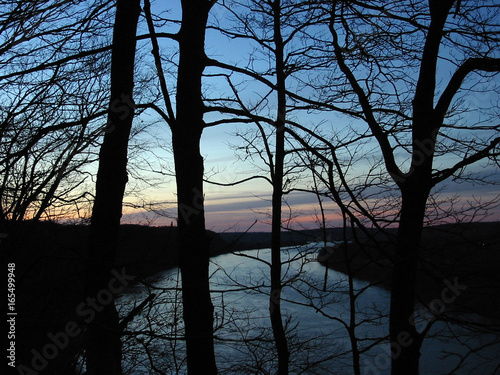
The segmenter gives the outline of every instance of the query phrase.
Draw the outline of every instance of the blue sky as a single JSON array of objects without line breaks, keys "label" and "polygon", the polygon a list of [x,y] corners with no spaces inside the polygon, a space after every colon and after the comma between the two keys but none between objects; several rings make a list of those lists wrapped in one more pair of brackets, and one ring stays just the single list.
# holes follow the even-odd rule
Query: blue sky
[{"label": "blue sky", "polygon": [[[272,190],[268,182],[262,179],[257,179],[234,186],[219,186],[207,183],[204,184],[207,228],[216,231],[245,231],[251,227],[251,231],[269,231],[270,201]],[[238,160],[233,149],[228,146],[242,141],[233,135],[236,126],[228,125],[205,129],[202,139],[202,154],[205,160],[205,168],[211,180],[224,183],[231,182],[256,174],[265,175],[265,171],[259,170],[256,166]],[[457,184],[450,180],[443,183],[436,188],[437,199],[443,200],[442,207],[449,206],[448,200],[458,196],[459,200],[455,202],[456,207],[461,206],[468,207],[468,202],[487,201],[495,201],[500,193],[498,186],[467,183]],[[319,206],[315,194],[296,192],[287,196],[286,200],[293,210],[294,219],[292,225],[294,229],[318,227]],[[140,213],[126,209],[122,222],[169,226],[176,214],[175,203],[165,205],[166,218],[152,213]],[[175,183],[173,178],[168,178],[161,187],[144,191],[150,200],[175,202]],[[324,204],[326,210],[328,226],[338,226],[342,223],[339,210],[333,202],[325,199]],[[488,220],[500,220],[500,208],[491,206],[486,213]],[[488,168],[477,168],[483,176],[494,177],[497,172],[492,166]],[[283,206],[284,220],[289,216],[289,206]],[[359,171],[364,170],[360,165]]]},{"label": "blue sky", "polygon": [[[271,186],[264,179],[257,179],[235,186],[227,187],[205,184],[205,195],[207,228],[218,231],[231,230],[243,231],[252,226],[253,231],[262,230],[266,231],[270,228],[266,223],[270,209]],[[225,125],[208,128],[204,131],[201,146],[205,162],[205,170],[208,177],[212,180],[220,182],[232,182],[255,174],[268,175],[262,164],[255,165],[238,160],[231,146],[241,144],[242,140],[234,135],[237,130],[241,131],[252,126],[243,125]],[[229,40],[212,30],[207,33],[206,47],[207,55],[227,63],[245,66],[248,60],[248,56],[254,53],[256,46],[240,41]],[[365,130],[367,125],[326,112],[320,113],[304,113],[294,115],[294,119],[304,125],[314,128],[322,124],[319,129],[329,135],[339,132],[340,138],[350,136],[350,129]],[[461,200],[456,205],[466,205],[479,199],[494,200],[500,192],[497,186],[466,183],[456,185],[450,180],[438,186],[439,196],[445,201],[459,195]],[[490,91],[485,88],[498,88],[498,75],[492,80],[484,80],[473,94],[460,99],[465,101],[465,105],[473,109],[487,110],[492,119],[498,111],[498,96],[495,90]],[[292,193],[287,199],[294,210],[295,226],[316,227],[317,199],[313,194],[301,193]],[[142,194],[152,201],[175,202],[175,184],[173,178],[165,178],[162,184],[157,187],[143,190]],[[362,158],[352,167],[350,177],[362,176],[369,164],[380,160],[380,154],[373,143],[360,148]],[[254,102],[265,93],[267,89],[253,80],[233,75],[235,82],[241,84],[243,100]],[[227,83],[220,78],[207,78],[203,83],[208,96],[216,94],[229,95]],[[122,222],[147,222],[155,216],[151,213],[143,214],[126,210]],[[150,223],[154,225],[169,225],[175,215],[175,205],[169,203],[165,208],[169,217],[158,217]],[[455,68],[443,59],[439,71],[438,83],[446,83]],[[481,163],[468,170],[477,171],[494,179],[498,169],[491,164]],[[339,212],[331,202],[325,202],[330,225],[340,225]],[[227,22],[228,11],[216,4],[212,13],[221,23]],[[452,155],[436,159],[435,167],[446,167],[452,165],[458,159]],[[453,119],[465,123],[469,120],[475,121],[480,117],[473,110]],[[160,133],[164,143],[168,144],[169,132],[165,124],[158,124],[155,130]],[[487,220],[500,220],[500,209],[491,207],[488,213]],[[179,19],[180,11],[178,2],[169,2],[169,6],[175,6],[168,17]],[[164,53],[175,51],[175,44],[163,41],[160,47]],[[273,61],[262,59],[256,62],[257,66],[265,68]],[[272,116],[274,98],[270,97],[267,109]],[[171,155],[163,151],[157,151],[166,161],[171,160]],[[408,155],[402,154],[398,159],[403,164],[408,164]],[[288,84],[293,88],[297,87],[298,81],[291,80]],[[175,26],[158,31],[176,32]],[[216,114],[209,114],[207,121],[217,119]],[[164,6],[163,1],[154,5],[154,10]],[[221,70],[207,68],[206,72],[214,73]],[[284,206],[284,217],[288,214],[288,207]],[[174,92],[173,83],[169,82],[171,92]],[[143,50],[148,51],[149,46],[146,42]],[[304,180],[302,188],[311,183]],[[299,94],[308,95],[306,91]],[[252,225],[256,219],[259,223]]]}]

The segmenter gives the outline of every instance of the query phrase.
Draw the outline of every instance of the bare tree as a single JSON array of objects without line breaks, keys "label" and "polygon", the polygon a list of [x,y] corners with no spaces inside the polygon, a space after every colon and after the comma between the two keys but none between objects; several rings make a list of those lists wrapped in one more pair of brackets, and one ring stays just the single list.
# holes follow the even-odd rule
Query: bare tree
[{"label": "bare tree", "polygon": [[[373,2],[334,2],[330,4],[310,3],[304,6],[323,10],[324,19],[315,19],[327,26],[328,34],[310,33],[306,56],[319,56],[318,67],[306,86],[316,90],[310,97],[300,96],[290,90],[286,93],[296,101],[295,109],[314,111],[323,108],[345,114],[368,125],[366,130],[354,128],[355,137],[345,143],[351,149],[357,144],[373,139],[378,146],[383,162],[373,161],[366,176],[348,181],[334,153],[338,145],[326,142],[298,123],[288,120],[287,132],[293,134],[292,126],[311,138],[323,142],[322,150],[332,153],[324,161],[328,168],[341,176],[341,185],[346,188],[348,204],[336,193],[335,184],[327,181],[333,195],[345,214],[358,223],[360,214],[378,229],[395,223],[399,226],[395,257],[390,251],[385,254],[394,264],[391,343],[395,345],[394,362],[395,374],[399,365],[418,372],[418,352],[423,339],[430,326],[419,333],[408,319],[414,311],[416,272],[420,250],[419,241],[426,216],[430,211],[429,196],[434,186],[448,178],[471,181],[475,173],[464,173],[465,169],[479,161],[491,161],[490,167],[495,167],[499,139],[495,98],[491,108],[472,107],[471,102],[464,102],[467,93],[474,95],[475,88],[491,81],[498,69],[498,59],[492,46],[497,45],[498,12],[492,4],[458,3],[404,4]],[[231,70],[233,74],[226,77],[232,90],[236,92],[235,74],[244,74],[270,89],[251,105],[241,106],[242,95],[235,94],[236,99],[227,99],[226,106],[240,105],[243,109],[221,110],[234,115],[247,115],[251,121],[268,122],[259,110],[270,103],[269,94],[276,88],[265,75],[254,70],[255,57],[245,68],[232,67],[215,61],[211,65]],[[246,26],[243,32],[225,32],[232,38],[257,39],[250,26],[252,15],[243,15],[237,20]],[[450,81],[446,84],[436,84],[437,65],[440,69],[449,68]],[[353,183],[366,184],[371,198],[364,201]],[[466,129],[475,130],[475,138],[461,137]],[[492,181],[476,173],[478,183]],[[375,159],[376,155],[368,146],[357,150],[364,152],[368,150]],[[411,162],[408,173],[403,172],[408,158]],[[448,51],[456,51],[455,60],[447,55]],[[266,38],[259,45],[267,49]],[[311,152],[305,141],[301,147]],[[440,169],[436,167],[441,160],[445,166]],[[478,79],[472,84],[464,78]],[[499,88],[491,83],[493,93]],[[216,105],[209,110],[220,110]],[[476,29],[484,32],[470,32]]]},{"label": "bare tree", "polygon": [[[96,193],[93,207],[88,248],[88,263],[85,295],[89,298],[95,298],[101,290],[106,288],[112,277],[111,272],[116,255],[118,233],[122,211],[122,202],[127,181],[127,155],[129,138],[134,116],[133,97],[135,50],[136,42],[136,31],[139,15],[141,10],[139,0],[119,0],[117,4],[113,35],[113,42],[111,66],[111,89],[108,122],[99,155],[99,169],[97,174]],[[86,336],[87,373],[92,374],[121,374],[121,336],[117,312],[112,299],[89,323]]]},{"label": "bare tree", "polygon": [[188,373],[193,374],[217,374],[213,340],[213,307],[210,296],[208,268],[209,264],[209,248],[205,225],[203,184],[204,170],[203,159],[200,153],[200,140],[205,124],[203,118],[205,110],[202,98],[202,75],[207,63],[204,46],[206,26],[209,12],[215,1],[201,0],[199,1],[181,1],[182,9],[182,17],[179,31],[170,37],[178,42],[179,54],[177,73],[176,110],[174,114],[162,66],[157,39],[150,10],[149,2],[146,2],[146,10],[156,66],[166,112],[161,112],[171,129],[177,193],[180,266],[182,277],[183,314],[185,326]]},{"label": "bare tree", "polygon": [[[289,189],[292,176],[296,171],[291,170],[285,171],[286,143],[285,137],[289,113],[295,109],[294,104],[288,104],[287,83],[289,79],[296,82],[292,75],[304,69],[310,69],[316,65],[307,55],[309,47],[300,43],[299,47],[295,47],[296,35],[304,36],[306,28],[315,22],[314,14],[308,14],[307,9],[295,3],[278,1],[254,2],[240,2],[236,1],[224,6],[234,19],[236,25],[218,25],[213,27],[229,38],[239,40],[248,40],[256,45],[255,52],[248,57],[252,62],[244,62],[245,66],[230,65],[212,59],[209,65],[226,70],[219,75],[225,78],[234,97],[211,99],[212,106],[208,108],[212,112],[217,111],[227,115],[239,117],[222,119],[212,124],[238,122],[254,122],[257,128],[253,137],[250,132],[246,132],[246,144],[240,148],[245,149],[248,158],[254,155],[268,168],[270,177],[266,179],[272,184],[271,243],[270,319],[276,348],[278,374],[288,374],[290,355],[281,309],[281,295],[283,286],[281,236],[283,225],[282,209],[284,193],[284,189]],[[263,85],[258,99],[253,103],[244,99],[246,93],[238,88],[241,83],[237,80],[255,79]],[[263,61],[263,70],[254,69],[253,62],[257,60]],[[262,124],[270,124],[273,128],[272,135],[267,133]],[[270,114],[270,107],[275,108],[276,112],[274,116]],[[274,142],[268,141],[267,137],[274,137]],[[234,79],[233,74],[242,76]]]},{"label": "bare tree", "polygon": [[281,258],[282,203],[285,150],[286,97],[286,82],[284,52],[285,46],[281,32],[282,5],[280,0],[276,0],[267,4],[272,11],[273,21],[273,37],[275,58],[277,105],[277,111],[275,123],[276,131],[276,140],[274,160],[270,159],[271,176],[273,185],[272,204],[272,215],[271,266],[270,318],[278,356],[278,375],[288,375],[289,357],[290,355],[282,319],[281,304],[282,275]]},{"label": "bare tree", "polygon": [[[72,220],[82,206],[88,206],[93,197],[93,177],[99,142],[109,101],[109,91],[102,88],[109,84],[109,72],[112,22],[107,22],[115,10],[111,1],[54,2],[45,0],[36,6],[15,1],[4,1],[0,18],[2,36],[0,50],[3,59],[0,64],[1,108],[1,124],[0,131],[1,147],[2,199],[1,208],[3,225],[14,225],[16,221],[45,219],[60,220]],[[144,126],[136,126],[132,136],[137,135]],[[144,81],[145,77],[141,72],[137,79]],[[138,148],[132,144],[131,148],[137,153]]]},{"label": "bare tree", "polygon": [[1,219],[4,225],[12,225],[19,220],[64,217],[75,203],[90,199],[83,186],[89,178],[87,167],[96,160],[95,147],[100,125],[95,121],[105,114],[104,103],[106,96],[101,93],[101,84],[107,75],[103,67],[107,62],[105,54],[101,60],[83,52],[81,56],[63,60],[76,51],[84,52],[89,40],[94,45],[105,43],[108,27],[101,22],[110,12],[109,2],[95,2],[90,9],[79,8],[70,2],[60,2],[44,1],[35,6],[12,1],[2,2],[2,11],[0,25],[2,32],[0,51],[2,55],[0,84],[2,88],[0,129],[2,174],[1,193]]},{"label": "bare tree", "polygon": [[[100,118],[107,112],[109,116],[101,151],[89,249],[89,268],[97,277],[88,280],[86,295],[91,297],[106,285],[116,249],[116,241],[127,177],[127,159],[134,108],[154,109],[171,128],[177,190],[177,206],[188,373],[216,373],[213,337],[213,305],[210,298],[208,249],[203,202],[204,165],[199,146],[203,129],[223,123],[256,124],[257,129],[242,150],[257,156],[268,169],[272,188],[272,250],[270,294],[271,324],[278,355],[278,373],[286,374],[291,353],[279,307],[283,288],[293,284],[283,279],[281,254],[282,206],[286,193],[306,190],[303,170],[310,169],[315,192],[335,201],[344,221],[369,236],[368,225],[380,231],[390,225],[398,225],[394,253],[378,243],[379,251],[393,263],[390,333],[394,374],[417,374],[421,345],[432,324],[420,330],[408,319],[415,314],[415,300],[426,303],[416,291],[418,266],[423,264],[421,235],[430,219],[444,220],[451,212],[431,195],[444,180],[489,183],[495,178],[473,171],[474,163],[497,172],[498,162],[498,48],[499,11],[493,2],[454,1],[402,2],[365,1],[297,2],[275,0],[222,3],[221,7],[234,18],[211,27],[232,40],[248,42],[253,52],[237,63],[226,63],[206,57],[204,44],[208,16],[216,1],[182,1],[182,19],[174,20],[153,14],[148,0],[144,6],[149,35],[135,36],[140,3],[130,0],[118,0],[113,45],[106,42],[111,22],[99,22],[112,12],[115,5],[110,1],[94,2],[88,10],[86,2],[3,2],[7,10],[0,21],[1,84],[4,91],[0,124],[1,219],[4,223],[31,218],[36,220],[86,199],[84,185],[88,164],[95,160]],[[113,303],[89,325],[88,372],[120,373],[120,329]],[[136,40],[151,39],[160,95],[150,94],[137,106],[132,98]],[[352,286],[356,260],[345,238],[344,257],[349,276],[350,320],[346,325],[353,353],[354,373],[360,374],[359,360],[365,349],[356,336],[356,292]],[[179,45],[170,61],[176,85],[175,109],[168,88],[168,72],[164,71],[165,56],[160,55],[158,38],[173,40]],[[340,123],[342,113],[355,124],[342,135],[325,136],[316,115],[337,114],[327,120]],[[227,95],[203,91],[202,79],[223,78]],[[108,51],[112,51],[111,99],[102,89],[107,80]],[[478,90],[492,92],[484,103],[467,100]],[[157,33],[154,28],[167,25],[181,28],[175,33]],[[157,366],[147,343],[143,345],[152,367]],[[206,124],[203,116],[215,113],[224,115]],[[260,84],[257,95],[242,87]],[[349,157],[344,160],[339,155],[343,149]],[[368,169],[361,173],[356,169],[360,164]],[[286,165],[295,154],[297,163]],[[364,153],[370,157],[352,157]]]},{"label": "bare tree", "polygon": [[[469,108],[460,107],[466,95],[474,95],[468,80],[475,79],[478,84],[490,79],[499,69],[499,60],[492,46],[498,45],[498,9],[491,3],[459,2],[451,1],[404,4],[371,2],[359,3],[331,2],[329,25],[335,62],[344,80],[334,89],[349,97],[357,105],[350,110],[352,115],[363,120],[376,140],[383,157],[385,170],[392,178],[401,194],[401,204],[398,214],[398,231],[393,269],[390,332],[391,343],[399,349],[393,352],[392,374],[418,374],[420,349],[426,329],[419,333],[410,318],[414,313],[415,293],[421,234],[424,225],[429,194],[436,185],[449,178],[460,179],[466,168],[482,160],[496,160],[499,141],[497,120],[493,111],[485,112],[479,125],[472,114],[467,119],[458,112]],[[437,82],[439,69],[443,69],[445,60],[453,65],[446,83]],[[410,156],[411,164],[407,172],[403,170],[399,149]],[[438,169],[440,157],[457,155],[449,166]],[[471,142],[461,138],[460,130],[468,129],[476,135]],[[477,29],[485,32],[470,32]]]}]

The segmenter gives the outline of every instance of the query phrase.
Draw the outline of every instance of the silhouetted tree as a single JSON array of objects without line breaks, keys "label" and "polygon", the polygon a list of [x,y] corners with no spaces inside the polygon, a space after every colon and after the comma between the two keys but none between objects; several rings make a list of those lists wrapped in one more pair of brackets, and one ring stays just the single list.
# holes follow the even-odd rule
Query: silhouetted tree
[{"label": "silhouetted tree", "polygon": [[206,65],[204,46],[206,25],[209,11],[214,2],[210,0],[191,1],[183,0],[182,5],[182,23],[178,34],[179,50],[179,64],[177,80],[176,109],[176,119],[172,129],[172,143],[175,163],[178,203],[178,219],[180,262],[183,296],[183,309],[186,337],[188,373],[192,375],[200,374],[216,374],[213,340],[213,308],[210,296],[208,267],[209,263],[208,240],[206,233],[203,200],[203,176],[204,171],[203,160],[200,151],[200,140],[204,125],[203,117],[204,113],[201,82],[203,71]]},{"label": "silhouetted tree", "polygon": [[178,33],[170,36],[179,43],[179,58],[177,72],[176,110],[174,114],[165,80],[155,31],[148,1],[146,3],[146,10],[153,48],[153,53],[166,109],[164,116],[170,127],[172,134],[172,143],[177,190],[179,245],[179,258],[182,280],[183,315],[185,327],[188,374],[217,374],[213,338],[213,307],[210,296],[208,267],[209,263],[209,246],[205,225],[203,184],[204,172],[203,158],[200,153],[200,142],[205,123],[203,119],[205,109],[202,97],[202,77],[207,61],[204,48],[206,27],[209,12],[215,1],[200,0],[198,1],[181,1],[182,9],[182,17]]},{"label": "silhouetted tree", "polygon": [[[97,175],[95,198],[92,213],[88,251],[88,266],[86,274],[85,296],[94,300],[100,291],[107,288],[112,276],[111,272],[116,255],[117,239],[122,213],[122,202],[127,181],[127,156],[129,139],[134,115],[133,95],[136,30],[141,9],[139,0],[118,0],[116,7],[116,15],[113,32],[113,43],[111,65],[111,91],[107,126],[99,154],[99,169]],[[94,318],[89,321],[86,336],[87,374],[121,374],[121,332],[119,326],[118,316],[113,299],[94,314]]]},{"label": "silhouetted tree", "polygon": [[[471,114],[466,125],[457,115],[462,89],[471,96],[470,85],[465,79],[480,78],[482,73],[500,71],[500,62],[493,46],[498,44],[498,9],[491,3],[444,1],[431,0],[427,2],[402,4],[374,2],[361,3],[331,2],[329,26],[335,61],[345,80],[337,86],[344,89],[343,95],[351,95],[356,106],[351,113],[366,122],[381,151],[386,172],[391,176],[401,193],[401,204],[398,215],[398,229],[392,280],[392,298],[390,316],[390,341],[398,350],[393,351],[392,374],[419,374],[420,349],[426,330],[419,333],[410,318],[414,315],[415,293],[420,243],[429,195],[434,186],[451,177],[460,178],[465,168],[479,161],[496,158],[500,141],[494,116],[486,118],[476,130],[477,137],[468,145],[459,133],[460,129],[475,130],[476,119]],[[449,60],[456,68],[444,85],[437,83],[441,60]],[[405,172],[396,151],[399,147],[411,156],[411,167]],[[449,167],[438,169],[439,156],[457,155]],[[449,51],[451,60],[441,54]]]},{"label": "silhouetted tree", "polygon": [[[368,131],[354,126],[351,139],[336,143],[324,142],[320,148],[331,160],[324,160],[330,173],[339,173],[350,203],[346,204],[336,192],[336,183],[329,183],[330,191],[346,215],[357,222],[363,216],[370,224],[380,228],[393,222],[399,225],[394,262],[391,341],[394,345],[394,373],[418,373],[418,360],[421,343],[430,326],[419,333],[409,319],[414,313],[416,273],[420,249],[419,243],[431,192],[434,186],[452,176],[456,180],[473,180],[476,176],[464,172],[467,167],[481,160],[497,163],[499,139],[494,100],[490,109],[483,103],[475,103],[477,108],[467,108],[467,94],[474,95],[475,87],[471,80],[475,78],[477,87],[491,80],[499,66],[494,46],[498,45],[498,8],[491,3],[459,2],[400,3],[392,2],[335,2],[308,2],[303,9],[318,9],[325,12],[315,20],[329,27],[326,35],[312,26],[302,58],[315,57],[317,65],[304,84],[304,94],[299,95],[288,89],[287,94],[294,100],[294,109],[316,111],[322,108],[345,114],[368,125]],[[227,78],[236,98],[226,100],[226,111],[214,106],[208,109],[249,117],[250,121],[267,122],[264,107],[270,103],[269,95],[276,87],[267,76],[279,73],[271,68],[258,73],[254,55],[243,69],[213,61],[211,65],[233,71]],[[366,177],[348,181],[335,155],[336,147],[345,147],[351,153],[356,144],[371,139],[377,143],[384,163],[373,162]],[[269,90],[250,105],[241,105],[243,96],[237,90],[236,74],[242,74],[268,86]],[[249,15],[239,15],[237,7],[228,7],[245,29],[239,32],[224,32],[231,38],[254,40],[267,50],[270,33],[259,39],[249,25],[260,8],[256,6]],[[370,200],[363,201],[358,188],[347,188],[354,183],[367,184],[376,202],[370,207]],[[287,119],[287,133],[299,129],[311,139],[323,141],[311,130]],[[445,68],[449,68],[450,79],[447,84],[435,83]],[[289,58],[286,73],[292,76],[301,70]],[[368,147],[355,150],[377,157]],[[403,170],[407,156],[412,160],[407,173]],[[467,129],[475,132],[472,138],[463,135]],[[476,181],[484,183],[489,181],[479,174]],[[493,82],[489,88],[493,94],[498,87]],[[302,25],[308,25],[309,19],[302,18]],[[295,10],[294,16],[300,13],[300,5]],[[301,146],[308,151],[307,142]],[[259,25],[266,25],[259,17]],[[397,187],[402,196],[393,191]],[[242,111],[233,107],[240,104]],[[439,169],[441,159],[445,166]]]},{"label": "silhouetted tree", "polygon": [[281,32],[282,5],[280,0],[276,0],[267,4],[272,13],[273,23],[273,38],[275,58],[277,106],[275,126],[276,147],[273,159],[270,160],[271,176],[273,188],[272,199],[272,218],[271,229],[272,233],[271,246],[271,273],[270,312],[271,325],[278,355],[278,375],[287,375],[290,355],[282,319],[281,302],[282,278],[281,255],[282,205],[285,150],[286,99],[286,83],[284,50],[285,46]]},{"label": "silhouetted tree", "polygon": [[[269,172],[268,180],[272,185],[271,216],[271,242],[270,291],[269,300],[271,325],[276,348],[278,374],[288,374],[290,354],[281,309],[281,298],[283,286],[281,239],[283,224],[282,208],[285,189],[290,187],[291,171],[285,171],[285,158],[287,154],[285,147],[285,138],[289,110],[294,109],[293,104],[288,104],[287,80],[296,81],[291,76],[302,69],[310,69],[316,65],[307,55],[308,46],[295,47],[295,34],[304,37],[303,33],[314,19],[301,5],[286,1],[247,2],[236,1],[223,5],[234,19],[234,24],[220,25],[216,28],[230,39],[247,40],[262,49],[247,57],[252,61],[261,59],[264,63],[262,70],[254,69],[254,65],[244,62],[245,66],[232,65],[211,59],[210,66],[225,69],[224,75],[235,98],[221,98],[212,101],[213,106],[207,107],[211,111],[218,111],[224,114],[239,116],[236,121],[244,122],[254,122],[257,128],[253,137],[248,131],[247,143],[240,149],[245,149],[247,156],[253,154],[263,161]],[[263,84],[258,100],[254,103],[244,100],[246,93],[242,90],[238,90],[238,80],[245,82],[249,77]],[[262,125],[267,123],[273,127],[272,135],[267,133]],[[274,117],[268,114],[270,104],[277,110]],[[232,118],[217,121],[229,123],[236,119]],[[232,77],[233,72],[242,76],[237,78]],[[274,137],[274,142],[268,141],[267,137]]]},{"label": "silhouetted tree", "polygon": [[[108,62],[103,52],[110,48],[97,48],[90,53],[87,45],[99,46],[104,43],[108,26],[103,25],[102,20],[110,14],[109,2],[93,2],[91,9],[79,8],[72,2],[41,1],[35,5],[13,1],[2,1],[0,15],[0,28],[2,35],[0,42],[0,85],[2,92],[0,108],[0,170],[2,177],[0,185],[0,219],[4,225],[12,225],[21,220],[55,219],[66,216],[73,206],[89,200],[89,194],[83,189],[87,179],[86,167],[95,160],[95,142],[100,130],[96,120],[105,114],[105,98],[101,92],[101,85],[108,72],[103,68]],[[93,57],[100,54],[99,60]]]}]

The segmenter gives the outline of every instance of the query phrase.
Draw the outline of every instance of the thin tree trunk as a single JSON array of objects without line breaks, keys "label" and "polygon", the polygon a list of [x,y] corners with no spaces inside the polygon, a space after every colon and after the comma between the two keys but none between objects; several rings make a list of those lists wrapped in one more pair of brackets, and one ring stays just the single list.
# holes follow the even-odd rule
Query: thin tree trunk
[{"label": "thin tree trunk", "polygon": [[282,289],[281,276],[281,210],[283,191],[284,160],[285,152],[284,148],[285,134],[286,101],[285,82],[284,45],[281,34],[281,7],[280,0],[275,0],[273,4],[274,26],[274,37],[276,60],[277,84],[278,108],[277,119],[275,123],[276,129],[276,145],[274,169],[272,179],[273,184],[272,205],[272,228],[271,251],[271,282],[270,305],[270,318],[274,338],[278,356],[278,375],[288,375],[289,353],[286,335],[282,320],[281,305],[281,293]]},{"label": "thin tree trunk", "polygon": [[178,206],[179,251],[183,299],[183,311],[186,339],[188,375],[217,374],[215,359],[213,339],[213,307],[210,296],[209,281],[209,248],[205,225],[203,195],[203,159],[200,153],[200,140],[204,124],[203,120],[204,108],[202,100],[201,81],[206,62],[204,46],[206,24],[211,3],[205,0],[192,1],[184,0],[182,4],[182,24],[178,36],[178,40],[180,49],[176,99],[177,117],[172,130],[172,137],[176,174]]},{"label": "thin tree trunk", "polygon": [[275,157],[276,161],[274,172],[272,203],[272,227],[271,250],[271,281],[270,304],[270,318],[274,338],[278,356],[278,375],[284,375],[288,374],[289,351],[285,331],[283,325],[281,309],[281,293],[282,289],[281,276],[281,216],[282,194],[283,169],[284,131],[278,128],[276,137],[277,143]]},{"label": "thin tree trunk", "polygon": [[346,271],[348,278],[349,311],[349,320],[348,331],[351,344],[352,354],[353,371],[354,375],[361,375],[360,358],[360,351],[358,345],[358,338],[356,337],[357,319],[357,314],[356,301],[357,295],[354,286],[354,271],[352,267],[353,256],[349,253],[352,251],[348,243],[347,234],[347,217],[345,212],[342,212],[343,223],[342,230],[343,228],[344,257],[346,264]]},{"label": "thin tree trunk", "polygon": [[[111,69],[111,93],[107,127],[102,146],[100,150],[95,199],[93,207],[88,248],[88,266],[86,276],[85,294],[87,298],[96,299],[100,290],[106,289],[111,278],[111,269],[116,253],[116,244],[122,212],[122,203],[127,177],[127,148],[134,112],[132,103],[137,21],[141,10],[139,0],[118,0],[114,27]],[[101,305],[98,300],[94,317],[85,316],[89,319],[86,340],[87,374],[121,374],[121,343],[118,316],[113,300]]]}]

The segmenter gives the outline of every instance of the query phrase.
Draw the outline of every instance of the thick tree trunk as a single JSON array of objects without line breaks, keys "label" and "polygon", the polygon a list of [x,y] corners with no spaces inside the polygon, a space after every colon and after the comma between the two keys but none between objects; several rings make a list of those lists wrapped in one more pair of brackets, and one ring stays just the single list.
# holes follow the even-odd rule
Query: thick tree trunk
[{"label": "thick tree trunk", "polygon": [[207,0],[190,1],[184,0],[182,4],[182,24],[178,36],[180,50],[176,100],[177,116],[175,123],[172,127],[173,147],[175,163],[178,201],[178,219],[180,266],[182,278],[183,306],[187,353],[187,365],[189,375],[216,374],[217,370],[215,360],[213,338],[213,307],[210,296],[209,281],[209,249],[205,226],[203,195],[203,159],[200,153],[200,140],[204,124],[203,120],[204,106],[202,101],[201,80],[206,60],[204,45],[206,24],[211,4]]},{"label": "thick tree trunk", "polygon": [[182,280],[183,310],[186,340],[188,373],[191,375],[196,374],[217,374],[215,361],[213,339],[213,307],[210,296],[209,281],[209,249],[205,226],[202,182],[203,172],[203,160],[199,148],[199,137],[193,132],[186,134],[179,134],[174,130],[173,135],[173,145],[175,162],[178,200],[178,217],[180,267]]},{"label": "thick tree trunk", "polygon": [[393,268],[391,302],[390,307],[390,334],[392,357],[392,375],[418,375],[420,351],[422,340],[416,329],[413,319],[415,298],[415,291],[417,280],[418,257],[425,212],[426,203],[429,192],[428,187],[423,187],[413,178],[408,181],[407,187],[402,189],[402,206],[395,253],[395,259]]},{"label": "thick tree trunk", "polygon": [[85,289],[86,301],[97,300],[94,308],[90,302],[81,312],[94,311],[94,316],[90,312],[84,314],[88,324],[86,340],[87,374],[121,374],[121,343],[118,316],[113,300],[98,299],[100,291],[107,290],[116,253],[116,244],[122,210],[122,203],[127,177],[127,148],[134,112],[132,101],[137,22],[141,9],[139,0],[118,0],[114,27],[111,72],[111,94],[107,128],[99,156],[99,166],[96,185],[96,194],[93,208],[88,249],[88,268]]},{"label": "thick tree trunk", "polygon": [[412,167],[404,182],[400,184],[402,196],[402,204],[393,271],[389,329],[390,333],[392,356],[392,375],[419,375],[419,361],[422,338],[417,332],[413,321],[419,250],[427,200],[432,186],[432,167],[437,131],[442,124],[443,118],[434,111],[436,69],[444,26],[454,0],[429,0],[431,19],[422,56],[419,77],[413,102],[412,151]]},{"label": "thick tree trunk", "polygon": [[393,268],[389,326],[392,356],[392,375],[419,375],[419,362],[422,337],[418,334],[413,320],[417,278],[418,262],[421,238],[425,217],[426,203],[433,185],[432,176],[432,167],[436,137],[434,130],[438,121],[433,116],[433,112],[429,110],[429,114],[422,117],[415,116],[414,120],[412,138],[413,153],[411,168],[404,182],[400,183],[402,203],[395,251]]}]

